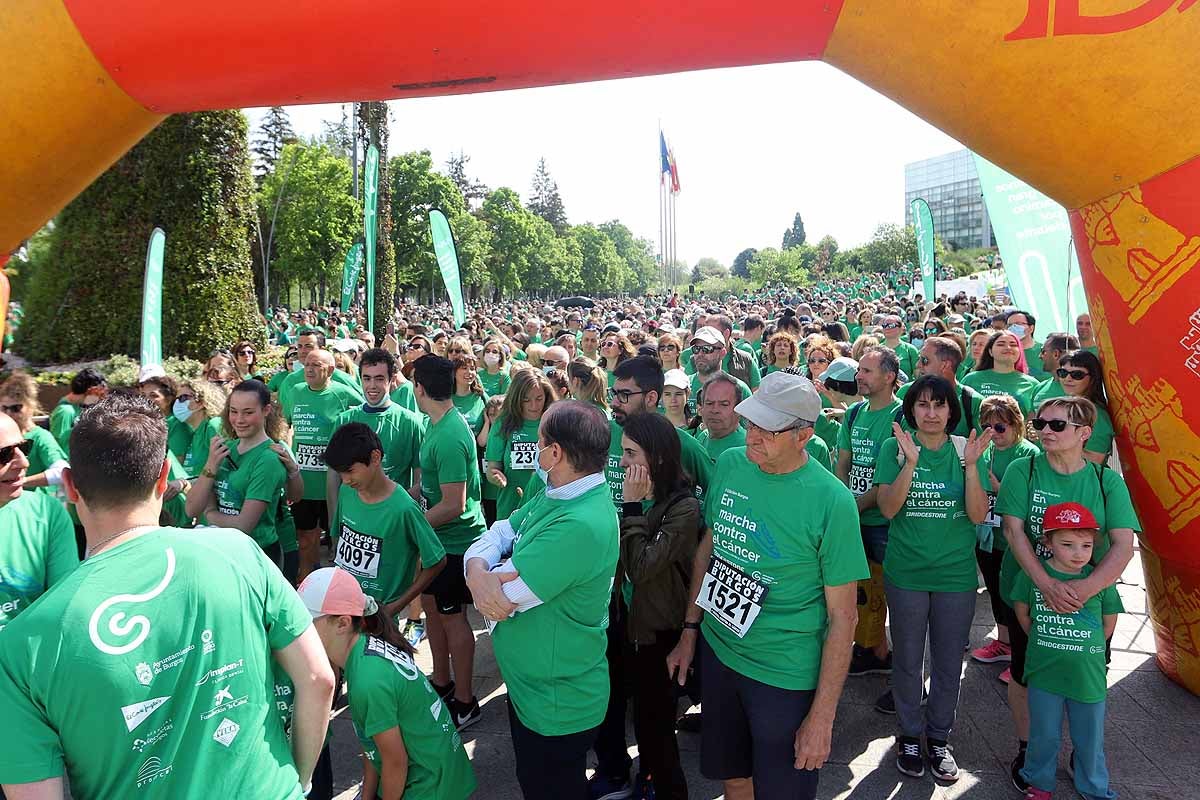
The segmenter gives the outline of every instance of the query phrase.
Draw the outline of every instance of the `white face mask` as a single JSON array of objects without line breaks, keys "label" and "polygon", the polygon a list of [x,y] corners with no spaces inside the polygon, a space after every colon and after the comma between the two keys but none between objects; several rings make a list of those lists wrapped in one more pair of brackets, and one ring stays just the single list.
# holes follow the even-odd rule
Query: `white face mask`
[{"label": "white face mask", "polygon": [[499,364],[500,358],[498,354],[489,352],[484,354],[484,361],[486,365],[491,366],[495,366]]},{"label": "white face mask", "polygon": [[1008,327],[1008,331],[1020,339],[1024,337],[1026,333],[1026,326],[1022,324],[1013,324]]}]

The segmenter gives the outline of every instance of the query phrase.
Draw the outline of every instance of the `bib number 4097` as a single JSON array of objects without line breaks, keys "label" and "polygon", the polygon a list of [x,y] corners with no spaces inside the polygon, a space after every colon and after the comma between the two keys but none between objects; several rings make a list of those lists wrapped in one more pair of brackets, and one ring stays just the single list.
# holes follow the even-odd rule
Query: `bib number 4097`
[{"label": "bib number 4097", "polygon": [[714,619],[742,639],[750,629],[760,612],[769,588],[715,555],[711,560],[702,582],[696,604],[712,615]]}]

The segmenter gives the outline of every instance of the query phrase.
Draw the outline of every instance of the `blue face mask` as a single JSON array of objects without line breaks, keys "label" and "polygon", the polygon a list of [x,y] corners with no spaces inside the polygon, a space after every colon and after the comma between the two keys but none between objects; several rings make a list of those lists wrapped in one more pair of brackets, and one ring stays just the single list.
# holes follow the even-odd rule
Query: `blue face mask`
[{"label": "blue face mask", "polygon": [[910,337],[910,342],[913,347],[919,349],[924,345],[925,339],[920,337]]},{"label": "blue face mask", "polygon": [[172,411],[173,416],[181,423],[186,423],[192,414],[189,401],[176,400],[173,404]]},{"label": "blue face mask", "polygon": [[1007,330],[1021,340],[1026,334],[1026,326],[1018,323],[1009,326]]},{"label": "blue face mask", "polygon": [[291,371],[294,373],[302,372],[304,368],[303,364],[298,358],[292,363]]},{"label": "blue face mask", "polygon": [[548,366],[543,366],[542,371],[544,375],[549,376],[551,372],[556,367]]},{"label": "blue face mask", "polygon": [[543,468],[540,462],[541,453],[547,448],[538,448],[535,453],[535,473],[547,489],[551,489],[551,486],[548,479],[549,475],[547,470]]}]

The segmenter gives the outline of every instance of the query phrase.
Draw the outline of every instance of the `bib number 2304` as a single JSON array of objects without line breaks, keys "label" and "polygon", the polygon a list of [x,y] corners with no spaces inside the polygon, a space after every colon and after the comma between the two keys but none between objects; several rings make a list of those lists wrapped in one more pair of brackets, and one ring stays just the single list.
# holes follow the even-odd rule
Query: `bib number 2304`
[{"label": "bib number 2304", "polygon": [[750,629],[760,612],[769,588],[717,556],[713,556],[704,577],[696,603],[737,636],[742,639]]}]

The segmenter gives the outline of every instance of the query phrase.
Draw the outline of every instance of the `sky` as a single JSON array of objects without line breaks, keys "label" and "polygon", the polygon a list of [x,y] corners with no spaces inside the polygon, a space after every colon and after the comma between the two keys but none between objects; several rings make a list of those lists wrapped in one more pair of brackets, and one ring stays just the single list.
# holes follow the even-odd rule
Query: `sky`
[{"label": "sky", "polygon": [[[796,212],[802,214],[809,242],[831,234],[844,249],[866,242],[877,224],[904,222],[904,164],[960,149],[962,145],[877,92],[819,61],[695,72],[502,92],[390,102],[390,154],[427,148],[442,171],[449,156],[460,151],[470,157],[467,173],[491,187],[510,186],[527,201],[538,158],[545,158],[572,224],[618,220],[659,246],[659,127],[666,135],[677,162],[682,188],[676,200],[677,255],[690,264],[709,256],[728,266],[743,248],[778,247]],[[301,136],[319,135],[324,120],[340,120],[341,105],[289,106],[292,125]],[[252,131],[259,123],[264,109],[247,109]]]}]

